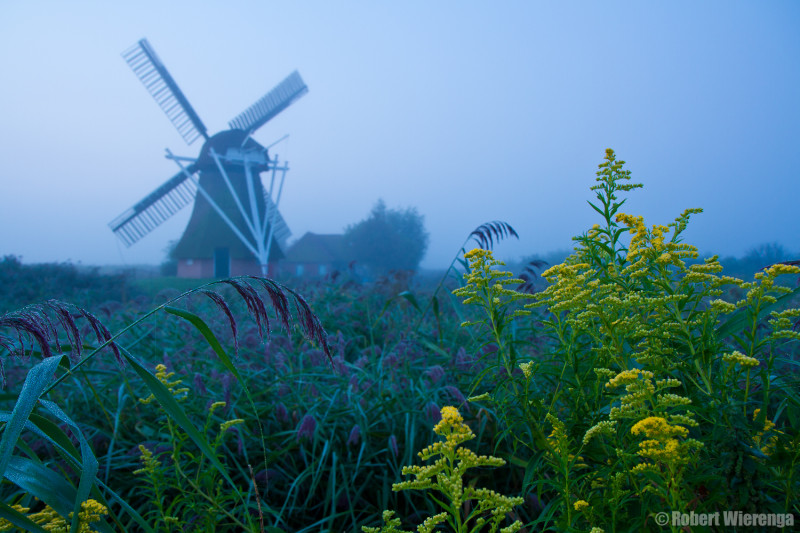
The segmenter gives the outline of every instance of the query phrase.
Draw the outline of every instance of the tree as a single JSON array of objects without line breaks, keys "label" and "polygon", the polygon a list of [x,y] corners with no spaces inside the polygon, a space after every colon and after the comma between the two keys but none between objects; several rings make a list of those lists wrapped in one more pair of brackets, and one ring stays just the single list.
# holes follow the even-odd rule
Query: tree
[{"label": "tree", "polygon": [[424,227],[424,218],[415,208],[399,209],[388,209],[382,200],[378,200],[367,218],[353,225],[348,226],[345,231],[345,247],[350,257],[370,269],[373,274],[381,274],[393,270],[416,270],[427,249],[429,236]]},{"label": "tree", "polygon": [[171,240],[169,242],[164,250],[165,254],[165,258],[160,267],[161,276],[170,276],[172,277],[177,276],[178,265],[178,261],[175,255],[175,251],[178,240]]}]

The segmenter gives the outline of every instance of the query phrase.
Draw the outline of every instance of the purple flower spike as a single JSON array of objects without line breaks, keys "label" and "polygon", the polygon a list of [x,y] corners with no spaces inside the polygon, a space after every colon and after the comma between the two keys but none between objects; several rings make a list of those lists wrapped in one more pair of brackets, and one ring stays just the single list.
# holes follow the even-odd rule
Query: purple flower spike
[{"label": "purple flower spike", "polygon": [[199,393],[202,396],[206,396],[208,393],[203,381],[202,377],[200,373],[195,373],[193,380],[193,385],[195,389],[195,392]]},{"label": "purple flower spike", "polygon": [[434,423],[438,423],[441,419],[441,414],[440,409],[437,404],[433,402],[429,402],[425,408],[427,417]]},{"label": "purple flower spike", "polygon": [[289,418],[287,409],[282,402],[276,405],[275,410],[276,417],[279,421],[284,422],[288,422]]},{"label": "purple flower spike", "polygon": [[347,446],[354,445],[358,445],[361,437],[360,429],[359,425],[355,424],[351,430],[347,442]]},{"label": "purple flower spike", "polygon": [[458,388],[454,386],[445,386],[445,390],[451,397],[462,405],[466,404],[466,399]]},{"label": "purple flower spike", "polygon": [[395,435],[391,435],[389,439],[389,446],[393,453],[396,458],[399,456],[399,451],[396,437]]},{"label": "purple flower spike", "polygon": [[432,384],[435,385],[444,377],[445,373],[444,369],[439,365],[435,365],[426,369],[424,373],[425,376],[430,379]]},{"label": "purple flower spike", "polygon": [[299,441],[303,439],[312,439],[316,429],[317,423],[314,417],[310,414],[306,414],[301,421],[298,427],[297,432],[297,440]]}]

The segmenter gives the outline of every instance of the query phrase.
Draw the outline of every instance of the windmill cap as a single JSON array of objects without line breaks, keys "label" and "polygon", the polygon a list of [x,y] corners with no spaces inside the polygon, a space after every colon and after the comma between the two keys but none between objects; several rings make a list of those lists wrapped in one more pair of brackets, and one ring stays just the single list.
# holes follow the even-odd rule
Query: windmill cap
[{"label": "windmill cap", "polygon": [[[266,148],[247,135],[247,132],[240,129],[233,129],[220,132],[209,138],[204,144],[197,160],[196,165],[199,170],[204,170],[208,168],[216,169],[216,164],[211,154],[212,149],[219,156],[225,156],[231,153],[245,153],[252,154],[255,160],[263,159],[264,163],[262,168],[258,168],[257,163],[255,170],[260,171],[266,170],[269,157]],[[236,161],[230,161],[226,164],[236,164]]]}]

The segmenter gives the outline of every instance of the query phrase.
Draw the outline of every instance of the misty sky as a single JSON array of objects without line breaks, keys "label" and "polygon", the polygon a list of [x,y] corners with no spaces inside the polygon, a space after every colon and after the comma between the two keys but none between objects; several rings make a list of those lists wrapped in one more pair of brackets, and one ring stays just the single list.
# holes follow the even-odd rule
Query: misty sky
[{"label": "misty sky", "polygon": [[180,155],[197,156],[201,142],[188,147],[119,55],[146,36],[212,134],[297,68],[310,92],[254,135],[265,146],[289,133],[290,138],[271,149],[290,164],[280,209],[296,239],[306,232],[337,233],[366,216],[379,197],[390,207],[417,206],[432,237],[423,267],[446,266],[473,227],[491,220],[505,220],[518,230],[520,241],[501,243],[497,253],[506,259],[572,247],[571,238],[599,220],[586,203],[605,149],[611,146],[645,188],[632,193],[625,211],[644,215],[647,224],[671,222],[685,207],[705,208],[689,227],[685,239],[707,253],[738,255],[763,242],[779,241],[791,251],[800,251],[797,204],[800,192],[800,1],[549,2],[527,1],[478,2],[256,1],[210,2],[57,2],[6,0],[0,4],[0,253],[21,255],[24,262],[72,261],[87,264],[160,263],[168,242],[180,236],[190,215],[190,206],[128,250],[111,232],[106,224],[177,172],[175,163],[164,158],[165,147]]}]

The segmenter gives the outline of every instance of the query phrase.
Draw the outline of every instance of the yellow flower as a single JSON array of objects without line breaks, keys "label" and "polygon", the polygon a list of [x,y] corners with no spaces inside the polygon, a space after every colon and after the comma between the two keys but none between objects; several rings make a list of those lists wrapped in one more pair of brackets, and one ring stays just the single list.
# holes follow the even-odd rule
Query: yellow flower
[{"label": "yellow flower", "polygon": [[[753,438],[757,446],[761,446],[759,450],[766,455],[770,455],[777,443],[778,438],[777,435],[773,435],[767,439],[763,438],[764,434],[774,429],[775,427],[775,423],[765,417],[765,421],[763,430],[757,433]],[[753,416],[753,420],[755,421],[760,413],[762,409],[755,409]],[[783,434],[780,430],[774,430],[774,433]]]},{"label": "yellow flower", "polygon": [[[70,529],[69,522],[62,517],[54,510],[50,506],[46,506],[43,510],[37,513],[31,514],[28,518],[40,525],[47,531],[55,533],[68,533]],[[78,514],[81,523],[77,533],[94,533],[94,530],[89,527],[91,523],[101,520],[108,512],[106,507],[93,499],[89,499],[81,503],[81,509]],[[68,518],[70,522],[75,513],[69,513]]]},{"label": "yellow flower", "polygon": [[633,369],[631,370],[626,370],[621,372],[607,383],[606,382],[605,388],[615,388],[622,385],[626,385],[635,382],[640,375],[645,379],[653,379],[653,373],[648,371],[637,369]]},{"label": "yellow flower", "polygon": [[800,273],[800,267],[793,265],[789,265],[781,263],[773,265],[766,269],[766,274],[771,277],[775,277],[779,275],[790,274],[796,274]]},{"label": "yellow flower", "polygon": [[757,366],[761,363],[755,358],[747,356],[738,351],[735,351],[730,354],[723,355],[723,361],[733,364],[739,364],[744,367],[753,367]]},{"label": "yellow flower", "polygon": [[590,506],[587,501],[581,500],[579,500],[574,503],[574,509],[579,512],[584,510],[590,507]]},{"label": "yellow flower", "polygon": [[240,419],[234,419],[227,421],[224,422],[220,424],[220,433],[223,433],[228,430],[232,426],[244,423],[244,420],[239,418]]},{"label": "yellow flower", "polygon": [[[174,396],[178,396],[188,392],[188,388],[175,389],[176,386],[182,383],[182,380],[170,381],[169,380],[174,374],[174,372],[167,373],[166,366],[162,364],[158,364],[156,367],[156,371],[155,376]],[[155,399],[155,395],[151,394],[146,398],[138,400],[142,403],[147,404],[151,402]]]},{"label": "yellow flower", "polygon": [[139,449],[142,454],[140,457],[140,459],[144,465],[144,467],[133,472],[135,474],[146,473],[150,473],[154,472],[156,468],[162,464],[158,460],[154,459],[151,451],[144,446],[145,445],[139,444]]},{"label": "yellow flower", "polygon": [[[0,532],[10,531],[15,527],[12,523],[5,519],[0,518]],[[15,504],[11,507],[16,511],[23,514],[27,514],[30,510],[30,508],[24,507],[18,504]]]},{"label": "yellow flower", "polygon": [[631,433],[635,435],[643,433],[649,438],[654,439],[678,436],[686,437],[688,434],[688,430],[681,426],[674,426],[669,424],[665,418],[651,416],[637,422],[631,429]]},{"label": "yellow flower", "polygon": [[217,401],[219,402],[213,402],[209,407],[209,414],[212,414],[216,409],[221,408],[226,406],[226,402],[222,401]]}]

